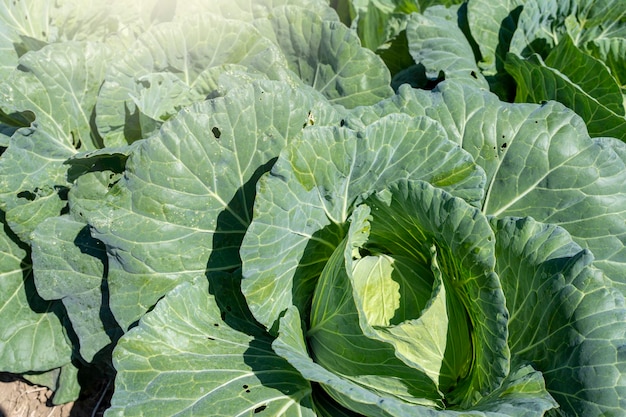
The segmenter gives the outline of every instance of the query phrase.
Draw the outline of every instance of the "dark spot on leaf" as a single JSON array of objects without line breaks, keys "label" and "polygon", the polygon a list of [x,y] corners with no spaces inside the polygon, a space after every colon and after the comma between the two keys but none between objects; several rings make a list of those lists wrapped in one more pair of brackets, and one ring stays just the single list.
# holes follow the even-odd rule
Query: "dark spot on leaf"
[{"label": "dark spot on leaf", "polygon": [[505,141],[503,144],[502,142],[501,148],[504,149],[507,147],[507,143]]},{"label": "dark spot on leaf", "polygon": [[18,198],[22,198],[30,201],[34,201],[36,198],[38,196],[34,193],[30,191],[22,191],[23,192],[19,192],[17,195]]},{"label": "dark spot on leaf", "polygon": [[219,324],[218,323],[214,323],[214,327],[219,327]]},{"label": "dark spot on leaf", "polygon": [[212,341],[216,340],[212,337],[207,337],[208,340]]},{"label": "dark spot on leaf", "polygon": [[225,322],[226,317],[226,313],[225,312],[221,312],[220,316],[223,322],[224,320]]},{"label": "dark spot on leaf", "polygon": [[303,124],[303,128],[306,128],[307,126],[311,126],[315,124],[315,120],[313,114],[311,110],[309,110],[307,115],[307,119],[305,123]]},{"label": "dark spot on leaf", "polygon": [[213,127],[212,130],[212,132],[215,138],[218,139],[220,138],[221,134],[221,132],[219,128],[217,127]]},{"label": "dark spot on leaf", "polygon": [[246,389],[245,391],[246,393],[250,393],[251,392],[250,389]]},{"label": "dark spot on leaf", "polygon": [[538,122],[539,121],[535,120],[535,124],[538,124]]},{"label": "dark spot on leaf", "polygon": [[75,148],[79,151],[82,147],[82,142],[79,137],[76,137],[73,132],[71,134]]},{"label": "dark spot on leaf", "polygon": [[60,198],[65,201],[66,200],[68,199],[69,192],[69,188],[64,186],[56,185],[53,188],[57,193]]},{"label": "dark spot on leaf", "polygon": [[245,390],[246,389],[249,387],[247,384],[243,384],[242,386]]},{"label": "dark spot on leaf", "polygon": [[232,307],[230,306],[226,306],[226,310],[230,312],[231,310],[232,312]]},{"label": "dark spot on leaf", "polygon": [[378,402],[379,405],[382,405],[384,403],[384,399],[380,399]]},{"label": "dark spot on leaf", "polygon": [[340,123],[340,127],[346,126],[345,125],[345,119],[341,119]]},{"label": "dark spot on leaf", "polygon": [[478,79],[477,75],[475,71],[471,71],[470,75],[475,79]]},{"label": "dark spot on leaf", "polygon": [[265,410],[268,407],[265,405],[261,405],[263,406],[260,406],[254,409],[254,413],[256,414],[261,412]]}]

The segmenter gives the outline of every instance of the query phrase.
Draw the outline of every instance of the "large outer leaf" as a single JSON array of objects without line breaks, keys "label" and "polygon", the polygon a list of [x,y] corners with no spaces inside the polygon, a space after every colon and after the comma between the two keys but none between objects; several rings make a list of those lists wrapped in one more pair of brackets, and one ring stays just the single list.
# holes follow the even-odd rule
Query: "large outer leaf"
[{"label": "large outer leaf", "polygon": [[222,70],[218,67],[227,64],[240,64],[250,71],[263,73],[270,79],[285,79],[286,62],[277,47],[270,41],[262,36],[251,24],[225,19],[217,15],[204,13],[191,15],[175,22],[168,22],[153,26],[139,37],[124,57],[109,68],[98,98],[96,121],[99,131],[108,146],[120,146],[151,135],[156,132],[163,122],[174,115],[183,107],[202,100],[214,92],[211,88],[212,82]]},{"label": "large outer leaf", "polygon": [[626,196],[623,192],[623,185],[626,181],[626,146],[619,140],[607,138],[589,138],[583,121],[572,111],[553,101],[544,105],[502,103],[493,94],[464,85],[446,81],[430,92],[402,88],[395,98],[381,102],[378,106],[358,109],[358,120],[347,118],[346,125],[362,125],[390,113],[403,112],[413,116],[427,115],[441,122],[451,139],[460,144],[486,172],[487,179],[486,196],[482,204],[484,213],[499,216],[532,216],[538,221],[560,225],[568,231],[576,242],[593,253],[595,258],[594,265],[601,269],[625,291],[626,261]]},{"label": "large outer leaf", "polygon": [[[575,46],[570,36],[566,34],[546,58],[545,64],[561,72],[582,90],[594,99],[601,101],[602,105],[617,114],[624,115],[624,107],[620,87],[608,68],[603,62],[588,55]],[[584,118],[589,126],[590,121],[584,112],[579,112],[576,105],[569,106]],[[587,71],[580,71],[583,67]],[[561,102],[567,105],[566,100]],[[596,129],[588,129],[591,131]]]},{"label": "large outer leaf", "polygon": [[[300,7],[291,6],[272,9],[272,16],[268,19],[274,32],[274,41],[280,48],[289,64],[290,69],[295,72],[304,83],[312,86],[323,94],[331,102],[351,108],[361,105],[369,105],[391,96],[393,91],[390,85],[391,79],[389,71],[380,57],[362,46],[356,34],[337,20],[324,20],[314,12]],[[258,18],[254,25],[261,25],[266,22]]]},{"label": "large outer leaf", "polygon": [[569,0],[565,1],[553,0],[525,0],[523,4],[523,8],[519,16],[517,28],[511,42],[511,47],[510,51],[522,57],[528,57],[533,53],[537,53],[545,58],[551,49],[559,43],[562,36],[568,32],[574,39],[577,45],[602,37],[613,30],[615,26],[619,26],[626,14],[626,4],[618,0]]},{"label": "large outer leaf", "polygon": [[103,79],[110,53],[104,46],[94,43],[66,42],[47,46],[38,51],[28,53],[22,56],[19,61],[20,66],[0,86],[0,106],[5,113],[30,111],[34,114],[38,125],[55,137],[57,141],[67,146],[89,150],[97,148],[99,144],[91,132],[90,123],[100,85]]},{"label": "large outer leaf", "polygon": [[505,68],[515,79],[517,83],[516,101],[539,103],[548,100],[556,100],[575,110],[585,121],[590,135],[595,137],[610,136],[626,140],[626,117],[624,113],[623,98],[620,87],[602,62],[578,49],[567,35],[550,53],[544,62],[538,55],[533,55],[525,60],[514,54],[508,54]]},{"label": "large outer leaf", "polygon": [[626,408],[626,359],[623,347],[626,342],[626,309],[623,295],[614,289],[601,272],[592,266],[592,255],[575,244],[565,230],[555,226],[542,224],[530,219],[504,218],[491,221],[496,234],[497,268],[511,315],[509,323],[511,355],[514,362],[532,362],[537,369],[543,373],[548,388],[558,402],[565,415],[587,417],[613,415],[623,415]]},{"label": "large outer leaf", "polygon": [[437,79],[441,70],[444,74],[446,79],[460,79],[467,83],[474,84],[478,87],[488,88],[487,82],[478,68],[471,45],[457,24],[457,7],[445,8],[441,5],[427,9],[423,14],[412,14],[407,23],[406,35],[409,43],[409,50],[416,63],[424,65],[428,78]]},{"label": "large outer leaf", "polygon": [[[48,40],[50,36],[54,37],[56,35],[51,30],[50,14],[51,4],[45,0],[22,1],[4,0],[0,2],[0,39],[1,49],[3,53],[0,59],[2,70],[0,74],[5,75],[17,65],[17,59],[20,54],[25,52],[21,37],[24,37],[43,42]],[[18,48],[23,50],[18,51]]]},{"label": "large outer leaf", "polygon": [[[393,94],[390,84],[390,73],[381,59],[371,51],[362,47],[355,33],[339,22],[337,14],[325,1],[315,0],[300,1],[280,0],[253,1],[249,0],[220,0],[212,3],[211,12],[228,18],[251,23],[257,28],[262,36],[267,38],[279,47],[289,67],[305,84],[313,86],[331,101],[350,108],[374,103]],[[263,71],[273,78],[268,70]]]},{"label": "large outer leaf", "polygon": [[292,89],[280,83],[267,82],[247,86],[231,91],[226,97],[207,101],[186,109],[163,126],[158,136],[143,142],[129,158],[124,176],[111,190],[104,200],[98,213],[84,213],[92,227],[94,236],[105,243],[109,257],[109,283],[111,295],[111,309],[124,330],[134,322],[162,296],[181,282],[210,270],[236,269],[240,264],[238,252],[241,240],[250,220],[258,176],[270,168],[273,159],[288,142],[299,135],[311,112],[319,123],[338,122],[339,115],[312,89]]},{"label": "large outer leaf", "polygon": [[273,349],[282,357],[288,360],[307,380],[317,382],[341,393],[345,401],[349,401],[351,409],[366,416],[403,417],[477,417],[485,416],[492,417],[512,416],[519,417],[543,416],[546,411],[555,407],[555,402],[546,391],[541,374],[528,366],[521,367],[511,372],[500,388],[484,399],[472,410],[437,410],[419,405],[405,403],[392,396],[381,396],[354,383],[326,369],[313,361],[308,354],[301,326],[302,322],[296,307],[291,306],[280,320],[280,330],[278,338],[273,342]]},{"label": "large outer leaf", "polygon": [[421,8],[419,3],[401,0],[402,1],[386,0],[381,1],[361,0],[346,2],[346,9],[350,9],[346,16],[342,16],[345,21],[351,21],[350,26],[356,29],[363,46],[375,51],[380,47],[385,48],[387,43],[397,36],[400,32],[406,28],[406,21],[410,13],[415,12],[419,12]]},{"label": "large outer leaf", "polygon": [[115,352],[114,364],[118,371],[115,391],[107,417],[156,415],[179,416],[214,416],[227,417],[240,416],[313,417],[310,384],[282,358],[274,353],[271,346],[272,339],[259,327],[245,317],[242,308],[232,296],[237,290],[233,286],[220,292],[221,302],[229,305],[230,310],[220,310],[213,295],[209,295],[204,279],[192,284],[186,282],[170,292],[152,311],[143,317],[138,327],[131,330],[121,339]]},{"label": "large outer leaf", "polygon": [[483,208],[484,212],[498,216],[531,216],[539,221],[562,226],[570,233],[576,242],[593,253],[595,258],[594,265],[598,267],[625,292],[626,250],[623,245],[626,240],[626,196],[623,192],[623,185],[626,180],[626,147],[623,142],[610,138],[591,139],[586,133],[584,123],[572,112],[556,103],[550,103],[537,109],[528,119],[521,121],[517,135],[509,140],[506,153],[502,158],[488,191]]},{"label": "large outer leaf", "polygon": [[291,305],[300,306],[302,311],[307,311],[315,281],[328,258],[343,236],[342,226],[347,219],[357,198],[363,194],[384,188],[389,182],[403,178],[424,179],[471,200],[480,199],[484,178],[467,154],[447,140],[439,124],[428,118],[412,119],[406,116],[394,115],[372,124],[360,132],[338,127],[313,127],[305,129],[303,138],[289,145],[278,160],[271,173],[261,179],[255,207],[255,216],[242,244],[243,276],[242,287],[255,318],[270,328],[284,309]]},{"label": "large outer leaf", "polygon": [[580,0],[569,0],[565,1],[553,0],[527,0],[523,2],[523,7],[519,15],[516,29],[512,37],[509,51],[523,57],[527,57],[534,53],[538,54],[545,57],[551,48],[557,44],[559,39],[566,31],[565,18],[575,12],[576,4]]},{"label": "large outer leaf", "polygon": [[137,0],[130,4],[124,0],[113,0],[106,2],[95,0],[60,0],[53,2],[45,0],[2,0],[0,8],[0,38],[10,39],[12,44],[10,49],[19,55],[31,50],[36,50],[49,43],[90,40],[109,42],[113,38],[120,38],[124,36],[121,32],[130,30],[126,25],[131,23],[135,26],[131,29],[137,33],[150,24],[144,18],[154,6],[157,0]]},{"label": "large outer leaf", "polygon": [[[500,101],[496,95],[460,82],[447,81],[440,83],[433,92],[410,88],[406,86],[401,87],[397,95],[374,106],[356,109],[352,112],[353,118],[346,118],[346,125],[357,127],[368,125],[389,114],[404,113],[414,117],[427,116],[441,123],[449,139],[463,147],[485,171],[487,178],[487,185],[491,183],[500,163],[500,157],[506,152],[508,140],[518,132],[520,120],[524,120],[538,106],[527,104],[509,104]],[[460,196],[471,202],[465,196]],[[481,205],[480,201],[475,204]]]},{"label": "large outer leaf", "polygon": [[33,252],[32,256],[35,281],[38,293],[46,300],[62,300],[73,328],[79,340],[80,355],[90,363],[96,354],[116,340],[122,335],[108,307],[108,299],[107,282],[104,278],[107,261],[104,245],[90,236],[87,224],[75,220],[67,215],[49,219],[38,226],[33,234],[32,248]]},{"label": "large outer leaf", "polygon": [[21,57],[20,66],[0,86],[0,107],[4,113],[28,111],[35,115],[35,121],[31,127],[17,130],[0,160],[0,205],[6,212],[8,223],[23,241],[28,242],[30,234],[39,223],[48,217],[59,215],[61,209],[64,205],[64,194],[70,185],[66,177],[67,167],[62,163],[79,150],[92,150],[99,146],[97,138],[91,133],[90,122],[98,90],[103,78],[108,55],[107,49],[97,44],[70,42],[61,44],[52,44],[36,52],[30,52]]},{"label": "large outer leaf", "polygon": [[626,55],[626,23],[616,20],[605,27],[600,27],[594,28],[585,32],[585,38],[589,39],[584,45],[585,50],[605,63],[610,69],[612,74],[623,89],[626,85],[626,61],[624,58]]},{"label": "large outer leaf", "polygon": [[510,40],[516,27],[516,21],[525,0],[470,0],[468,4],[467,16],[471,34],[480,50],[482,56],[479,65],[485,74],[491,75],[502,69],[506,51],[508,51]]},{"label": "large outer leaf", "polygon": [[26,251],[16,243],[16,238],[8,229],[7,225],[2,221],[0,233],[0,322],[4,324],[0,328],[0,370],[17,373],[32,371],[47,371],[70,363],[72,350],[61,321],[63,316],[63,308],[56,302],[48,302],[39,297],[34,286],[30,260]]},{"label": "large outer leaf", "polygon": [[66,177],[67,168],[62,163],[76,151],[65,144],[58,142],[56,137],[49,134],[36,126],[32,128],[25,128],[21,129],[13,135],[9,148],[3,153],[0,159],[0,207],[6,211],[7,223],[23,242],[30,242],[30,235],[37,225],[46,219],[58,215],[66,204],[59,193],[66,190],[70,185]]}]

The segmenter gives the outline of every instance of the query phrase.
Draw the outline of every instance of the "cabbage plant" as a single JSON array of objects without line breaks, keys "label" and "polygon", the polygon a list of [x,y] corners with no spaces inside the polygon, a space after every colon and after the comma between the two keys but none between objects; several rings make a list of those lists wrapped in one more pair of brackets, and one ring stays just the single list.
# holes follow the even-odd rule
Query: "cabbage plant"
[{"label": "cabbage plant", "polygon": [[[171,290],[120,339],[114,358],[117,388],[108,415],[170,414],[371,416],[440,415],[547,415],[621,415],[624,411],[624,315],[623,274],[618,273],[623,208],[624,144],[615,138],[590,139],[580,118],[561,105],[505,104],[489,92],[454,82],[444,82],[432,92],[402,88],[399,95],[374,105],[347,111],[331,107],[309,109],[293,125],[298,132],[283,145],[277,159],[256,176],[241,175],[258,153],[239,148],[229,176],[218,176],[208,183],[230,188],[230,200],[191,185],[198,180],[180,169],[192,155],[164,152],[163,143],[180,143],[173,132],[221,131],[220,139],[201,144],[204,156],[233,149],[236,138],[247,144],[245,126],[237,136],[231,120],[241,114],[236,99],[252,86],[231,91],[229,118],[216,114],[203,119],[202,128],[162,127],[163,141],[145,141],[129,159],[127,180],[117,183],[107,205],[118,207],[100,220],[91,219],[97,237],[109,247],[134,239],[127,250],[151,269],[177,262],[183,270],[197,244],[169,259],[148,241],[164,233],[175,233],[164,242],[179,242],[206,233],[193,223],[181,229],[180,220],[193,222],[193,211],[162,219],[141,236],[131,225],[146,217],[139,210],[183,199],[163,196],[164,185],[143,206],[140,199],[160,176],[170,178],[172,193],[206,192],[206,201],[230,201],[219,213],[203,274],[189,268],[189,279]],[[280,116],[256,105],[248,114],[255,132],[276,132],[265,123],[282,125]],[[260,83],[253,99],[289,106],[289,93]],[[124,227],[99,226],[117,216],[130,219]],[[611,224],[611,234],[596,226],[598,218]],[[170,123],[193,123],[187,113]],[[580,206],[599,214],[581,217]],[[130,311],[128,304],[120,306],[119,317]],[[129,285],[120,294],[136,295]]]}]

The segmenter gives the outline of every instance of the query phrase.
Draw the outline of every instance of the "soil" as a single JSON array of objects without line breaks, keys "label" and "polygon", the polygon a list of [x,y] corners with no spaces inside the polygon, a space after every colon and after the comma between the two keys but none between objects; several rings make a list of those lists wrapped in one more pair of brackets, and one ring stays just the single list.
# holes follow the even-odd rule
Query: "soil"
[{"label": "soil", "polygon": [[80,397],[76,402],[55,406],[51,403],[52,391],[48,388],[30,384],[19,376],[7,373],[0,373],[0,417],[102,417],[105,410],[109,405],[111,389],[107,381],[103,381],[90,392],[82,393]]}]

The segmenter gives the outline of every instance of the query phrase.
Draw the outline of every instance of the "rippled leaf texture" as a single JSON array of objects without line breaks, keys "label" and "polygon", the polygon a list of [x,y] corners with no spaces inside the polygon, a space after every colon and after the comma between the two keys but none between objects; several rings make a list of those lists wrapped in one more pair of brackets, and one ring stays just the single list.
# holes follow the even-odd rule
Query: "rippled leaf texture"
[{"label": "rippled leaf texture", "polygon": [[[215,297],[207,291],[205,279],[183,284],[170,292],[154,309],[143,317],[138,327],[131,330],[121,339],[115,354],[114,364],[119,371],[116,381],[116,390],[107,416],[177,415],[182,416],[202,415],[207,416],[274,416],[295,417],[316,416],[312,409],[310,384],[282,358],[276,355],[272,349],[272,338],[245,316],[242,306],[228,296],[237,291],[235,287],[223,288],[219,302],[226,304],[230,310],[219,310]],[[229,281],[225,276],[221,281]]]},{"label": "rippled leaf texture", "polygon": [[484,212],[498,216],[531,216],[539,221],[563,226],[576,242],[594,254],[594,265],[600,268],[623,292],[626,288],[624,277],[626,266],[626,250],[623,245],[626,240],[626,197],[623,192],[623,185],[626,178],[626,147],[623,142],[610,138],[589,139],[583,122],[571,111],[556,103],[551,103],[536,109],[526,120],[520,121],[518,133],[508,141],[506,154],[501,157],[483,207]]},{"label": "rippled leaf texture", "polygon": [[[371,231],[368,241],[362,248],[371,248],[371,252],[381,249],[390,256],[410,259],[422,268],[411,267],[407,271],[405,280],[394,278],[406,288],[418,288],[424,284],[417,281],[415,275],[430,277],[432,292],[422,310],[410,311],[419,305],[408,294],[402,294],[400,301],[402,308],[397,311],[393,321],[385,325],[371,326],[370,336],[393,345],[398,355],[415,368],[419,364],[447,395],[447,401],[467,409],[474,402],[473,392],[477,391],[484,395],[497,388],[509,371],[506,322],[508,317],[501,288],[493,269],[495,264],[493,236],[486,219],[478,209],[425,182],[417,181],[400,181],[390,185],[388,189],[374,195],[364,202],[372,208]],[[354,270],[351,278],[354,283],[359,278]],[[461,385],[457,382],[466,379]]]},{"label": "rippled leaf texture", "polygon": [[15,133],[0,160],[0,203],[6,214],[8,223],[23,241],[29,242],[29,235],[39,223],[48,217],[58,215],[64,204],[65,194],[70,184],[66,177],[67,166],[62,163],[79,150],[95,150],[99,145],[97,137],[91,131],[90,122],[98,90],[103,78],[108,55],[105,48],[96,44],[70,42],[50,45],[36,52],[30,52],[20,58],[21,67],[13,72],[0,86],[0,107],[7,113],[28,111],[34,115],[35,120],[31,127],[20,129]]},{"label": "rippled leaf texture", "polygon": [[293,304],[307,311],[315,281],[328,258],[345,233],[342,229],[358,197],[383,188],[390,182],[402,178],[424,179],[473,201],[481,200],[484,181],[483,173],[475,167],[469,155],[447,140],[444,132],[439,124],[428,118],[412,118],[402,115],[392,115],[370,125],[361,132],[341,127],[324,127],[314,126],[305,129],[302,139],[291,144],[284,151],[269,175],[261,178],[255,208],[255,217],[244,239],[241,251],[243,262],[243,291],[257,320],[270,328],[282,311]]},{"label": "rippled leaf texture", "polygon": [[479,70],[470,44],[466,37],[459,27],[457,21],[457,15],[458,7],[446,8],[442,6],[427,8],[422,14],[412,14],[408,21],[406,32],[410,52],[415,62],[424,66],[428,77],[432,79],[437,79],[442,71],[445,75],[445,79],[461,79],[468,83],[481,87],[488,88],[488,84]]},{"label": "rippled leaf texture", "polygon": [[612,82],[612,90],[616,90],[616,85],[623,86],[624,70],[623,19],[626,14],[626,3],[619,1],[586,1],[581,0],[566,2],[533,0],[525,2],[518,16],[517,28],[511,40],[510,51],[513,55],[506,58],[506,71],[515,77],[518,87],[518,100],[533,100],[537,102],[547,99],[557,99],[580,114],[589,125],[591,136],[613,136],[624,140],[624,111],[621,98],[616,101],[613,94],[594,93],[595,85],[604,87]]},{"label": "rippled leaf texture", "polygon": [[[414,369],[401,354],[397,356],[395,346],[384,339],[372,337],[371,330],[367,328],[367,322],[361,324],[359,316],[364,313],[353,295],[354,287],[350,279],[348,269],[352,267],[345,260],[346,252],[351,255],[353,247],[352,234],[359,233],[363,226],[360,217],[361,212],[369,213],[369,210],[361,210],[357,209],[348,235],[331,255],[318,281],[312,301],[310,327],[307,332],[307,339],[312,356],[316,363],[354,383],[381,395],[389,395],[406,402],[433,407],[438,407],[442,405],[441,395],[436,384],[423,369]],[[348,408],[350,404],[342,399],[341,393],[334,391],[332,387],[325,387],[332,397]]]},{"label": "rippled leaf texture", "polygon": [[287,78],[285,60],[278,48],[269,40],[265,38],[249,23],[232,20],[206,13],[187,15],[175,22],[166,22],[155,25],[137,39],[122,59],[113,64],[108,70],[98,98],[96,124],[107,146],[120,146],[153,135],[162,123],[176,114],[181,108],[203,100],[214,92],[213,87],[224,65],[236,64],[250,72],[263,74],[268,78],[278,80]]},{"label": "rippled leaf texture", "polygon": [[390,45],[386,44],[397,36],[400,32],[406,28],[406,21],[409,14],[420,10],[420,4],[408,1],[374,1],[366,0],[364,1],[345,1],[345,9],[341,10],[340,6],[336,6],[344,22],[349,23],[351,27],[356,29],[363,46],[375,51],[380,47],[383,49]]},{"label": "rippled leaf texture", "polygon": [[[0,76],[3,78],[9,75],[12,70],[17,67],[18,59],[18,52],[14,45],[20,41],[20,35],[41,37],[46,35],[47,28],[47,17],[45,13],[32,13],[31,8],[38,10],[45,10],[43,6],[46,2],[44,0],[29,2],[23,1],[15,2],[12,0],[3,0],[0,5]],[[31,19],[31,26],[24,25],[29,18]],[[26,32],[29,28],[33,28],[32,33]]]},{"label": "rippled leaf texture", "polygon": [[0,74],[4,77],[18,65],[18,57],[29,51],[36,51],[48,44],[72,41],[95,41],[110,44],[116,44],[121,41],[126,42],[133,37],[133,33],[139,33],[151,22],[144,21],[145,11],[152,8],[156,0],[139,0],[130,4],[122,0],[113,0],[106,2],[95,0],[60,0],[52,3],[46,0],[3,0],[0,5]]},{"label": "rippled leaf texture", "polygon": [[0,371],[19,373],[33,371],[46,371],[70,364],[72,349],[62,324],[63,308],[56,302],[46,301],[39,297],[34,286],[29,254],[22,245],[16,244],[16,237],[8,229],[3,221],[0,232],[0,320],[3,324],[0,328]]},{"label": "rippled leaf texture", "polygon": [[297,6],[314,12],[324,20],[338,20],[337,14],[333,8],[329,7],[328,3],[324,0],[300,0],[296,1],[292,0],[216,0],[212,3],[215,13],[227,18],[251,22],[256,19],[262,19],[270,17],[275,9],[285,6]]},{"label": "rippled leaf texture", "polygon": [[[297,308],[292,305],[280,320],[280,330],[278,338],[273,342],[273,347],[279,356],[283,357],[307,379],[329,387],[342,394],[344,402],[348,403],[351,410],[364,415],[403,417],[414,416],[422,417],[449,416],[459,416],[459,411],[438,410],[415,404],[409,404],[391,396],[381,396],[346,379],[314,362],[308,353],[301,325],[301,321]],[[501,387],[485,398],[471,410],[466,410],[467,415],[495,417],[504,415],[522,417],[538,416],[555,407],[554,401],[546,391],[541,374],[528,366],[522,366],[510,373],[503,383]]]},{"label": "rippled leaf texture", "polygon": [[239,245],[252,216],[251,212],[259,176],[269,169],[282,148],[290,141],[299,136],[310,115],[314,113],[316,123],[339,123],[339,115],[312,89],[293,89],[279,83],[268,82],[246,86],[232,91],[225,97],[207,101],[188,108],[164,125],[157,136],[141,143],[128,159],[124,176],[109,192],[96,213],[86,213],[95,237],[106,244],[109,261],[109,284],[111,295],[111,309],[124,330],[142,315],[161,297],[178,284],[210,270],[232,270],[239,266]]},{"label": "rippled leaf texture", "polygon": [[623,295],[614,289],[601,272],[592,266],[593,255],[575,244],[565,230],[553,225],[541,224],[530,218],[504,218],[491,221],[496,234],[497,266],[511,316],[509,324],[511,354],[514,362],[530,362],[544,374],[548,388],[558,402],[565,415],[590,416],[622,415],[626,405],[626,383],[623,376],[626,371],[624,347],[626,340],[626,308]]},{"label": "rippled leaf texture", "polygon": [[510,41],[517,24],[517,18],[525,0],[473,0],[468,2],[467,18],[471,34],[481,53],[479,64],[485,75],[492,75],[501,70],[505,59],[505,54],[509,48]]},{"label": "rippled leaf texture", "polygon": [[555,100],[563,103],[578,113],[585,121],[590,135],[594,137],[609,136],[626,140],[626,120],[621,89],[605,64],[577,48],[567,34],[550,53],[544,61],[536,54],[524,60],[514,54],[508,54],[505,69],[514,77],[517,83],[516,101],[539,103],[548,100]]},{"label": "rippled leaf texture", "polygon": [[585,43],[602,38],[613,31],[615,27],[619,26],[626,12],[626,4],[618,0],[604,0],[600,1],[580,0],[565,1],[551,0],[532,0],[524,2],[518,18],[517,29],[511,40],[510,51],[521,57],[528,57],[534,52],[545,58],[552,48],[556,46],[565,34],[570,34],[577,45],[583,47]]},{"label": "rippled leaf texture", "polygon": [[[364,201],[372,210],[368,221],[369,210],[365,205],[357,207],[351,219],[347,243],[342,243],[328,261],[317,284],[311,308],[311,328],[306,332],[314,361],[333,372],[376,391],[414,403],[442,407],[444,395],[446,404],[454,404],[464,409],[471,408],[480,396],[486,396],[498,387],[509,372],[508,332],[506,325],[508,315],[503,294],[494,270],[494,237],[487,221],[478,209],[424,182],[400,181]],[[371,258],[392,259],[394,271],[387,282],[381,283],[356,266]],[[364,289],[380,295],[379,301],[368,305]],[[375,320],[382,309],[389,309],[391,318],[383,321]],[[371,253],[368,257],[352,261],[361,252]],[[403,270],[400,262],[409,262],[413,264]],[[399,297],[397,304],[390,300],[395,294]],[[414,295],[425,290],[426,297]]]},{"label": "rippled leaf texture", "polygon": [[[337,20],[324,20],[314,12],[300,7],[290,6],[273,9],[271,18],[268,18],[274,33],[274,42],[279,46],[287,61],[291,70],[306,84],[312,86],[323,94],[330,102],[352,108],[362,105],[371,105],[394,94],[390,84],[391,79],[389,71],[381,59],[371,51],[362,47],[358,37],[355,33]],[[265,22],[258,20],[254,24],[260,25]]]},{"label": "rippled leaf texture", "polygon": [[594,265],[598,267],[623,290],[626,290],[624,278],[626,269],[626,199],[622,186],[626,180],[626,147],[623,142],[610,138],[590,138],[583,121],[572,111],[555,102],[543,105],[502,103],[493,94],[461,84],[445,81],[433,93],[403,88],[396,97],[359,112],[357,120],[347,119],[347,125],[367,124],[387,114],[401,112],[414,116],[427,115],[441,122],[449,137],[468,151],[485,171],[487,176],[486,195],[481,205],[484,213],[497,216],[532,216],[538,221],[560,225],[568,231],[577,243],[594,254]]},{"label": "rippled leaf texture", "polygon": [[305,84],[313,86],[332,102],[351,108],[361,105],[369,105],[394,93],[389,85],[390,81],[389,71],[379,57],[367,49],[362,47],[357,36],[350,30],[340,23],[336,11],[323,1],[311,0],[294,2],[287,0],[269,0],[259,1],[241,0],[231,1],[221,0],[214,3],[212,12],[228,18],[251,23],[259,30],[260,34],[278,46],[289,67]]},{"label": "rippled leaf texture", "polygon": [[626,61],[624,58],[626,55],[626,22],[615,21],[605,27],[599,27],[594,30],[589,30],[587,36],[589,40],[584,46],[586,51],[602,61],[608,66],[611,71],[612,76],[616,79],[620,86],[624,89],[626,85]]},{"label": "rippled leaf texture", "polygon": [[84,222],[74,220],[71,216],[67,215],[49,219],[38,226],[33,234],[32,248],[33,252],[32,256],[35,279],[38,295],[47,300],[62,300],[73,329],[78,337],[80,354],[88,362],[92,362],[95,355],[120,337],[121,332],[108,307],[108,290],[105,275],[107,260],[104,245],[99,241],[91,237],[88,227]]}]

